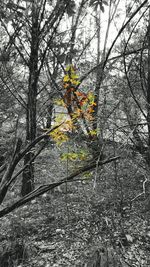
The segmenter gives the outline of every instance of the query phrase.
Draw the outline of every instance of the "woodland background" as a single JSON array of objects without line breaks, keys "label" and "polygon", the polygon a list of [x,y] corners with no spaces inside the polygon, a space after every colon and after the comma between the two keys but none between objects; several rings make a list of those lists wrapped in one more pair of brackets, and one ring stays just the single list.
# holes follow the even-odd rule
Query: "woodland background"
[{"label": "woodland background", "polygon": [[133,0],[77,0],[2,0],[0,4],[0,141],[0,261],[0,267],[59,266],[108,267],[150,266],[150,125],[150,8],[149,1]]}]

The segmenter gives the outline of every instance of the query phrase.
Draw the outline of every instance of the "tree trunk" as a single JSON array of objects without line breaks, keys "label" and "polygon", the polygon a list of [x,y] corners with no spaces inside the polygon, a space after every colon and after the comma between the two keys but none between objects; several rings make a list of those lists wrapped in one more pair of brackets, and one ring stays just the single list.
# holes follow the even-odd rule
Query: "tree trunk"
[{"label": "tree trunk", "polygon": [[[102,71],[103,71],[101,67],[98,67],[96,71],[96,84],[94,92],[95,97],[94,101],[96,104],[96,106],[94,108],[94,112],[93,114],[94,118],[93,125],[93,129],[95,129],[96,131],[98,124],[98,115],[99,105],[99,101],[100,87],[102,79]],[[100,41],[101,37],[100,28],[100,11],[99,9],[96,15],[96,22],[97,38],[97,65],[101,64],[100,63]]]},{"label": "tree trunk", "polygon": [[[99,66],[96,70],[96,84],[94,92],[94,101],[96,105],[94,106],[93,111],[94,109],[93,116],[93,129],[96,130],[97,130],[99,125],[98,119],[99,113],[99,103],[100,91],[100,87],[102,82],[103,76],[103,71],[102,67]],[[97,66],[100,65],[101,55],[100,47],[101,41],[101,29],[100,25],[101,21],[101,14],[100,7],[96,12],[96,16],[95,20],[97,35],[97,63],[96,61]],[[100,129],[101,133],[99,137],[96,134],[91,143],[91,145],[92,153],[94,158],[96,157],[100,157],[101,160],[103,158],[102,147],[102,139],[103,141],[102,133],[102,129]]]},{"label": "tree trunk", "polygon": [[149,11],[149,19],[148,32],[147,36],[148,46],[148,74],[147,89],[147,116],[148,132],[148,149],[146,157],[146,160],[149,166],[150,166],[150,8]]},{"label": "tree trunk", "polygon": [[[38,61],[39,39],[39,33],[38,16],[38,12],[36,4],[35,4],[33,0],[32,9],[32,21],[31,42],[31,48],[29,66],[29,73],[28,94],[28,98],[27,102],[28,102],[27,108],[26,119],[26,143],[29,143],[33,141],[36,137],[36,101],[37,95],[38,75],[39,77],[38,70]],[[31,162],[26,168],[23,173],[22,187],[21,192],[22,196],[26,195],[34,189],[34,162]],[[24,165],[25,165],[30,161],[34,155],[34,152],[30,152],[24,156]]]}]

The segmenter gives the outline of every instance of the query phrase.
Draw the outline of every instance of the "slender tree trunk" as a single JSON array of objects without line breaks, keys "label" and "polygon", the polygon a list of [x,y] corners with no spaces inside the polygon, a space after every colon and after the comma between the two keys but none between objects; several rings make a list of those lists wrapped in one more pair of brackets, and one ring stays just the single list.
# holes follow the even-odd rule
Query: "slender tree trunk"
[{"label": "slender tree trunk", "polygon": [[[32,21],[31,42],[31,48],[29,66],[29,72],[28,93],[28,100],[26,119],[26,142],[29,143],[33,141],[36,137],[36,102],[37,96],[38,74],[38,59],[39,41],[39,37],[38,32],[39,34],[38,19],[38,12],[37,7],[35,2],[33,0],[32,9]],[[23,173],[22,187],[21,192],[22,196],[26,195],[34,189],[34,162],[32,162],[32,163],[28,165]],[[24,162],[25,165],[29,162],[34,155],[33,151],[25,155]]]},{"label": "slender tree trunk", "polygon": [[[99,102],[100,86],[102,79],[102,71],[103,71],[101,67],[99,67],[98,69],[97,67],[96,76],[96,84],[94,93],[95,97],[94,103],[95,101],[96,105],[94,108],[94,114],[93,112],[94,119],[93,123],[93,127],[96,131],[98,124],[98,116]],[[101,64],[100,63],[100,43],[101,39],[100,26],[100,10],[98,10],[96,16],[96,22],[97,38],[97,65]]]},{"label": "slender tree trunk", "polygon": [[[98,115],[99,110],[99,106],[100,88],[103,77],[103,69],[102,67],[98,67],[96,71],[96,84],[94,92],[94,101],[96,105],[94,106],[93,119],[93,129],[96,130],[98,129],[99,125],[98,119],[99,113]],[[100,157],[101,160],[103,158],[102,147],[102,129],[100,129],[101,133],[99,137],[97,136],[99,135],[95,135],[91,143],[91,146],[93,157]],[[99,8],[96,13],[96,21],[97,39],[97,65],[100,65],[101,55],[100,47],[101,43],[101,27],[100,29],[101,12]]]},{"label": "slender tree trunk", "polygon": [[149,166],[150,166],[150,9],[149,12],[149,19],[148,32],[147,36],[148,50],[148,73],[147,88],[147,115],[148,131],[148,149],[146,157],[146,160]]},{"label": "slender tree trunk", "polygon": [[[148,69],[147,86],[147,116],[148,132],[148,141],[147,143],[148,147],[146,153],[145,159],[150,170],[150,7],[149,9],[149,21],[147,33],[147,37],[148,51]],[[146,186],[146,197],[148,197],[147,200],[145,210],[146,211],[150,209],[150,183],[149,180]]]}]

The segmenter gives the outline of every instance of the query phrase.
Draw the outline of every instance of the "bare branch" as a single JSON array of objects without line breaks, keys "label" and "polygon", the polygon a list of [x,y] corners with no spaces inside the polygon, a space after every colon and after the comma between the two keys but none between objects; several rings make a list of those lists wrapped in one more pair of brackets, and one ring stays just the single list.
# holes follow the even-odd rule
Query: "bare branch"
[{"label": "bare branch", "polygon": [[133,13],[124,25],[122,26],[117,35],[112,43],[112,44],[109,49],[106,56],[105,60],[91,69],[82,77],[81,76],[80,83],[84,81],[82,80],[85,80],[89,74],[93,72],[98,68],[101,67],[99,68],[105,69],[107,63],[112,50],[115,44],[119,37],[126,27],[135,16],[148,1],[149,0],[145,0]]}]

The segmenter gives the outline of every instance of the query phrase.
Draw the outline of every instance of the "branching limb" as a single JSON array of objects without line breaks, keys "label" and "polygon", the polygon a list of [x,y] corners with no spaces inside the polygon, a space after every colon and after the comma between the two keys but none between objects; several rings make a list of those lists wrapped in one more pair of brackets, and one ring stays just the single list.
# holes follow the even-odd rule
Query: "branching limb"
[{"label": "branching limb", "polygon": [[111,45],[107,53],[105,60],[91,69],[82,77],[81,76],[80,83],[87,78],[89,74],[96,70],[96,69],[100,67],[101,69],[101,66],[104,70],[105,68],[107,63],[112,50],[116,42],[121,34],[130,22],[136,15],[141,9],[148,1],[149,0],[145,0],[132,14],[125,24],[122,26],[114,40]]}]

